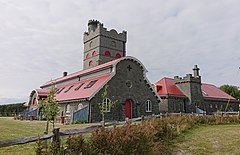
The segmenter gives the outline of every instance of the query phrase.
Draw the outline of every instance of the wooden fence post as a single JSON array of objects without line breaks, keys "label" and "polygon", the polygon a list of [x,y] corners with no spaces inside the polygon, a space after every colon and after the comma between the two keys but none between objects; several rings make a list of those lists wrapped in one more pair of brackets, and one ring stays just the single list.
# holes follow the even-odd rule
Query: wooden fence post
[{"label": "wooden fence post", "polygon": [[52,131],[54,135],[53,134],[52,142],[53,142],[57,145],[58,151],[60,148],[60,136],[59,132],[60,128],[54,128],[53,131]]}]

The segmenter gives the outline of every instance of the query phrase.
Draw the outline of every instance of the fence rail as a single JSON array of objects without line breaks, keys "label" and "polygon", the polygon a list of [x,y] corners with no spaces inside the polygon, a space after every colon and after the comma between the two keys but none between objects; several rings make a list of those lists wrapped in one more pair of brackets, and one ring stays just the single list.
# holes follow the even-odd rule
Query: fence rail
[{"label": "fence rail", "polygon": [[[103,124],[98,124],[100,125],[95,125],[82,129],[71,129],[63,131],[59,131],[59,128],[57,128],[53,129],[53,133],[45,135],[38,137],[33,137],[23,138],[12,140],[4,140],[0,141],[0,148],[3,147],[11,146],[16,145],[24,144],[32,142],[37,142],[35,141],[42,140],[51,139],[51,137],[54,142],[58,141],[60,137],[74,135],[78,134],[82,134],[94,132],[97,128],[99,128],[103,126]],[[191,114],[176,113],[172,114],[162,114],[158,115],[144,116],[136,118],[130,119],[126,119],[126,121],[118,122],[117,121],[113,122],[108,122],[104,123],[104,125],[105,127],[110,126],[122,125],[127,123],[141,121],[148,120],[156,118],[161,118],[171,116],[195,116],[193,115],[198,116],[200,115]],[[238,117],[240,117],[240,113],[238,111]]]}]

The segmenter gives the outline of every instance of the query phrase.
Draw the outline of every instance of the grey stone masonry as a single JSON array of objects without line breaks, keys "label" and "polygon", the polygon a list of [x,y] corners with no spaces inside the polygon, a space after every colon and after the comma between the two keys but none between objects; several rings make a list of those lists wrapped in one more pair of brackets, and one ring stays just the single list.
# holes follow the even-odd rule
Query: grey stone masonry
[{"label": "grey stone masonry", "polygon": [[194,76],[191,75],[193,74],[187,74],[184,78],[176,76],[174,78],[176,86],[180,89],[189,100],[187,104],[186,102],[186,112],[188,113],[192,112],[196,112],[196,107],[206,110],[206,108],[204,104],[204,101],[201,88],[201,76],[199,76],[199,68],[195,65],[194,70],[193,68]]},{"label": "grey stone masonry", "polygon": [[[116,75],[107,83],[108,87],[109,85],[108,98],[113,101],[117,101],[115,106],[111,110],[111,111],[105,114],[105,120],[114,120],[121,121],[125,120],[126,116],[126,111],[125,107],[126,99],[131,101],[132,110],[131,108],[132,114],[132,118],[139,117],[142,115],[146,115],[159,114],[159,106],[160,100],[150,84],[148,83],[144,72],[144,68],[137,62],[135,60],[127,59],[128,60],[123,60],[118,63],[116,67]],[[94,97],[90,102],[91,106],[91,122],[96,122],[101,121],[101,116],[99,112],[99,108],[98,103],[102,101],[101,94],[104,92],[102,88]],[[149,111],[147,111],[147,101],[151,101],[151,106]]]},{"label": "grey stone masonry", "polygon": [[[84,52],[83,65],[83,69],[87,69],[113,60],[117,58],[126,56],[126,49],[127,33],[126,31],[122,31],[122,33],[118,33],[116,30],[112,29],[109,32],[105,27],[104,29],[103,24],[96,20],[89,20],[88,25],[88,32],[86,32],[85,31],[83,40],[84,42]],[[107,54],[105,53],[108,52]]]}]

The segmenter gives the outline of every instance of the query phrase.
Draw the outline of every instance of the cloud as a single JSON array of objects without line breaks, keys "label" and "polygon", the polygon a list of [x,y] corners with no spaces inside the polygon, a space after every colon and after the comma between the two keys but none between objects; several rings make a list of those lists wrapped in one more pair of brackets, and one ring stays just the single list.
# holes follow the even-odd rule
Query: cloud
[{"label": "cloud", "polygon": [[88,1],[60,0],[38,0],[34,1],[28,0],[17,1],[9,0],[0,0],[0,18],[1,22],[0,29],[0,69],[1,73],[0,80],[0,96],[7,98],[27,98],[31,90],[37,88],[46,81],[61,76],[63,71],[74,72],[82,69],[83,34],[87,29],[87,21],[94,18],[100,20],[109,29],[114,28],[118,31],[127,30],[128,34],[127,49],[127,54],[135,57],[142,61],[148,70],[148,77],[153,83],[163,77],[172,77],[176,75],[183,76],[187,73],[191,73],[192,66],[196,64],[200,67],[203,81],[219,85],[227,83],[240,86],[240,81],[235,78],[238,71],[240,59],[240,24],[239,17],[240,11],[238,8],[240,2],[236,0],[189,1],[189,0],[182,1],[174,0],[170,1],[158,0],[154,0],[150,2],[133,0],[129,1],[124,0],[120,2],[107,0],[102,1],[92,0]]}]

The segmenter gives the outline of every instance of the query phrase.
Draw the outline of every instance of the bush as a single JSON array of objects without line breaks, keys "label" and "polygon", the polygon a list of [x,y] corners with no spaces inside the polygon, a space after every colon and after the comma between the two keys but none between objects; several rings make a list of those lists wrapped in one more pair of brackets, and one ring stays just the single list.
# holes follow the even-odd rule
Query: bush
[{"label": "bush", "polygon": [[154,130],[153,126],[152,126],[147,123],[143,125],[125,125],[121,127],[114,128],[110,130],[110,129],[101,128],[94,132],[90,138],[91,146],[91,148],[95,154],[115,154],[119,155],[138,154],[151,154],[154,145],[153,141],[154,137]]}]

